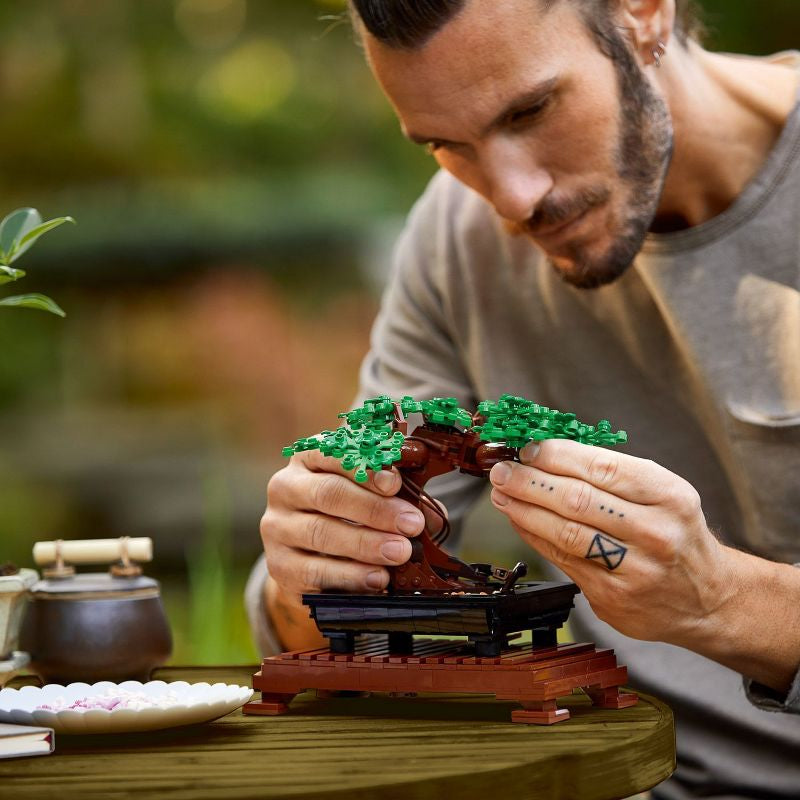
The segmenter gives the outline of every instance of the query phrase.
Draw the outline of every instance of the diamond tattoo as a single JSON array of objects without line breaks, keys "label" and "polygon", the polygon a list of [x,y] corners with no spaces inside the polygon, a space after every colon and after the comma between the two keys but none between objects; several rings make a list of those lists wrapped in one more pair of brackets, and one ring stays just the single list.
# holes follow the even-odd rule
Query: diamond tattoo
[{"label": "diamond tattoo", "polygon": [[594,537],[585,558],[590,559],[602,559],[605,565],[609,570],[613,570],[619,567],[627,551],[627,548],[610,538],[598,532]]}]

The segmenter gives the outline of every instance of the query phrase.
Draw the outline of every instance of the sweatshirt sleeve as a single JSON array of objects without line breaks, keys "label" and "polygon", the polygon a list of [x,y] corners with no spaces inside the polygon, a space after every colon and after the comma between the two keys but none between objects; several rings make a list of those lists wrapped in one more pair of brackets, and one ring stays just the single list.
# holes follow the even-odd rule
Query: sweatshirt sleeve
[{"label": "sweatshirt sleeve", "polygon": [[253,640],[261,657],[279,654],[285,649],[282,645],[267,612],[264,595],[264,589],[268,575],[268,569],[266,559],[263,554],[257,560],[251,570],[244,592],[244,602]]},{"label": "sweatshirt sleeve", "polygon": [[784,694],[745,678],[744,683],[745,695],[752,704],[761,709],[767,711],[800,714],[800,671],[797,672],[788,691]]}]

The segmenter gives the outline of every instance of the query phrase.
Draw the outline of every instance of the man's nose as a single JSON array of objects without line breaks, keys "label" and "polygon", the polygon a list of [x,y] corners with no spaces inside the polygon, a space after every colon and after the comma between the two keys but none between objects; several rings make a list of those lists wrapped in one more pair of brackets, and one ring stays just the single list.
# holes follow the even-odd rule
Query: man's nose
[{"label": "man's nose", "polygon": [[512,222],[523,223],[530,219],[541,201],[554,186],[550,175],[519,142],[509,146],[495,146],[487,149],[484,155],[484,174],[486,182],[486,196],[500,216]]}]

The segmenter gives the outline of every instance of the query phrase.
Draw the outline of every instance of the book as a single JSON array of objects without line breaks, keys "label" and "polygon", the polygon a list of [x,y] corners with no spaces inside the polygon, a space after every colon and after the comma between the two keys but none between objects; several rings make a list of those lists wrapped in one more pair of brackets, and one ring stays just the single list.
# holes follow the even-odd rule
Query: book
[{"label": "book", "polygon": [[0,759],[6,758],[50,754],[54,748],[54,730],[49,728],[0,723]]}]

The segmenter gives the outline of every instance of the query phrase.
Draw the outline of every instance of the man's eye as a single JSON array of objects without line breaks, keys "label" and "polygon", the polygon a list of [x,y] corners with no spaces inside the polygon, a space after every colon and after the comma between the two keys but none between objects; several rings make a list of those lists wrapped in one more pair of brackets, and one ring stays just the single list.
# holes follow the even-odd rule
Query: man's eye
[{"label": "man's eye", "polygon": [[549,103],[549,97],[531,106],[515,111],[510,115],[509,120],[512,124],[515,123],[530,120],[540,115]]}]

